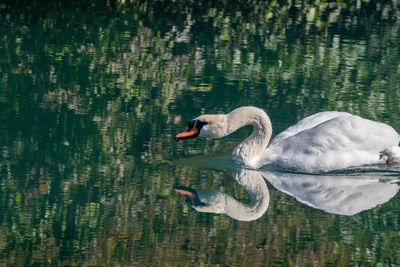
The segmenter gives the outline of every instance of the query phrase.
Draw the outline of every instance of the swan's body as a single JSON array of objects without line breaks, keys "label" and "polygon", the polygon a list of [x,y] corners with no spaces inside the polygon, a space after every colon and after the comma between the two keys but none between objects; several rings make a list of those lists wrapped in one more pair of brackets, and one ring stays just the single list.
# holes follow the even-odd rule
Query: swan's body
[{"label": "swan's body", "polygon": [[240,107],[225,115],[203,115],[189,122],[189,130],[174,137],[178,140],[198,136],[214,138],[219,138],[227,135],[246,125],[253,125],[253,133],[239,144],[232,152],[232,157],[237,164],[256,169],[268,165],[273,165],[297,171],[314,173],[334,170],[363,165],[400,162],[400,147],[398,147],[400,136],[392,127],[386,124],[365,119],[358,116],[343,112],[323,112],[307,117],[278,135],[269,142],[272,134],[272,128],[270,120],[266,113],[261,109],[253,107]]}]

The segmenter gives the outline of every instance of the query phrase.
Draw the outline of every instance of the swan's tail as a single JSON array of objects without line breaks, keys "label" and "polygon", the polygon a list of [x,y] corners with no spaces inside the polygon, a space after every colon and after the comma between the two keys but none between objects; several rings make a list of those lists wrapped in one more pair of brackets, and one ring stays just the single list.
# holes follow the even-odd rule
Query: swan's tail
[{"label": "swan's tail", "polygon": [[400,148],[399,146],[395,146],[391,148],[388,148],[380,152],[380,159],[382,159],[391,164],[400,164]]}]

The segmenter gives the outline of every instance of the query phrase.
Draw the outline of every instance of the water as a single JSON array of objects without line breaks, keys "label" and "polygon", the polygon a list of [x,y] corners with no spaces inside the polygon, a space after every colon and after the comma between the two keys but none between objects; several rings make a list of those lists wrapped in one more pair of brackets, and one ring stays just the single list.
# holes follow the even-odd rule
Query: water
[{"label": "water", "polygon": [[[0,264],[15,266],[31,265],[182,266],[216,265],[249,266],[333,265],[334,266],[400,265],[400,200],[397,181],[400,175],[397,169],[359,170],[327,176],[308,176],[268,169],[259,173],[238,169],[231,160],[230,153],[237,143],[248,135],[251,129],[245,128],[221,140],[196,139],[176,143],[172,137],[186,127],[187,121],[205,113],[225,113],[239,106],[251,105],[261,107],[270,115],[275,135],[305,116],[324,110],[346,111],[390,124],[399,131],[400,59],[399,11],[395,3],[315,4],[276,4],[238,3],[233,5],[221,2],[203,3],[133,2],[83,3],[61,4],[57,1],[47,5],[34,0],[28,5],[0,4],[0,141]],[[205,203],[207,194],[237,205],[260,208],[240,218],[214,202],[224,214],[197,211],[173,188],[178,185],[192,188]],[[263,188],[262,194],[253,194],[252,187]]]}]

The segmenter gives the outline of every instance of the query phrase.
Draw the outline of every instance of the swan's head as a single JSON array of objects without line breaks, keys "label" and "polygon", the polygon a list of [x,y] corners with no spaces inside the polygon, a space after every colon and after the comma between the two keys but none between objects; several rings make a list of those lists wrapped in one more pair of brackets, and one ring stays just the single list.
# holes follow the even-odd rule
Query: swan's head
[{"label": "swan's head", "polygon": [[183,132],[176,135],[174,139],[178,141],[199,136],[210,138],[219,138],[225,136],[227,132],[227,128],[226,115],[203,115],[199,117],[192,120],[188,122],[188,128]]}]

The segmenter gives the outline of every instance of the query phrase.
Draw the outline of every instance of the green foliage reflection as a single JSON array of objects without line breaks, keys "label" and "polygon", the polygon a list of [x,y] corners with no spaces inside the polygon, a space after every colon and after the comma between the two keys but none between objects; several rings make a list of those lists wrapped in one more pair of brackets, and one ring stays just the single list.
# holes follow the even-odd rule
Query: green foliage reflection
[{"label": "green foliage reflection", "polygon": [[355,265],[400,264],[399,197],[377,209],[352,217],[335,216],[297,204],[293,199],[276,191],[271,192],[272,203],[266,216],[252,223],[239,223],[226,217],[195,213],[178,201],[171,190],[174,184],[201,185],[211,188],[224,187],[227,192],[240,198],[247,197],[242,189],[231,183],[230,171],[180,165],[176,162],[193,155],[228,152],[244,132],[221,141],[194,141],[185,147],[172,141],[177,128],[184,127],[185,121],[202,113],[226,112],[238,106],[251,104],[265,109],[270,114],[277,132],[306,115],[319,111],[332,109],[347,111],[388,123],[400,130],[399,111],[399,10],[396,2],[355,1],[350,3],[319,1],[110,1],[30,1],[4,2],[0,4],[0,119],[0,263],[6,265],[105,265],[128,264],[144,266],[217,264],[232,265]]}]

